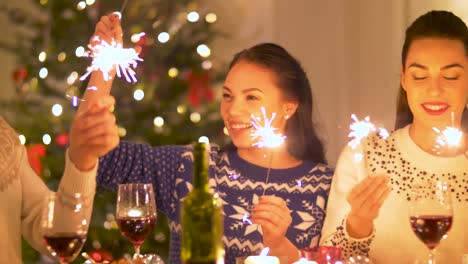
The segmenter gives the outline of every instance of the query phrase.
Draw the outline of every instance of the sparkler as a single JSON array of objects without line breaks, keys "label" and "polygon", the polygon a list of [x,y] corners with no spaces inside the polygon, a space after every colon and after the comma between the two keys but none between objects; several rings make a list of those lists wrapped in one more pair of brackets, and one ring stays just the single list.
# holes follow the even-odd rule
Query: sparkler
[{"label": "sparkler", "polygon": [[90,51],[85,53],[84,56],[93,58],[91,65],[87,68],[87,72],[79,79],[82,80],[86,79],[93,71],[101,71],[105,80],[107,81],[111,79],[110,74],[112,70],[116,71],[118,77],[122,77],[122,73],[128,82],[136,82],[135,71],[131,68],[136,68],[138,61],[144,61],[139,56],[135,49],[131,48],[123,48],[122,44],[112,40],[110,44],[96,36],[92,41],[101,42],[93,46],[88,44]]},{"label": "sparkler", "polygon": [[[265,107],[261,107],[261,111],[263,115],[263,125],[260,124],[262,118],[251,115],[252,120],[252,124],[255,129],[251,133],[252,140],[258,140],[252,145],[261,148],[271,148],[269,162],[265,183],[268,184],[271,170],[271,165],[273,153],[273,148],[278,147],[284,143],[286,137],[280,133],[275,133],[276,129],[271,124],[276,116],[276,112],[272,114],[270,119],[267,118]],[[263,192],[263,195],[265,195],[266,187]]]},{"label": "sparkler", "polygon": [[252,120],[252,124],[255,129],[251,133],[252,140],[259,140],[252,145],[261,148],[274,148],[279,146],[285,142],[286,136],[284,136],[280,133],[273,132],[278,129],[273,127],[272,128],[271,124],[273,120],[276,116],[276,112],[272,114],[271,119],[268,119],[266,115],[266,111],[264,107],[261,107],[261,111],[263,115],[264,124],[262,125],[260,124],[261,118],[251,115]]},{"label": "sparkler", "polygon": [[[360,145],[362,140],[367,137],[371,133],[378,132],[379,136],[384,139],[388,138],[389,134],[387,130],[383,128],[377,128],[374,124],[370,122],[370,118],[371,117],[367,116],[361,121],[357,118],[355,114],[352,114],[351,117],[355,122],[350,125],[351,132],[347,136],[353,138],[348,144],[352,149],[356,149]],[[364,155],[361,150],[361,152],[354,154],[354,160],[357,162],[364,162],[363,171],[363,176],[365,176],[366,164],[366,160]]]},{"label": "sparkler", "polygon": [[433,148],[434,152],[438,155],[442,153],[439,149],[444,147],[448,149],[452,148],[457,149],[460,144],[462,140],[463,135],[462,131],[454,127],[454,112],[452,112],[451,115],[451,120],[452,126],[448,126],[443,130],[442,131],[435,127],[433,127],[433,129],[438,135],[435,141],[437,143],[436,144]]}]

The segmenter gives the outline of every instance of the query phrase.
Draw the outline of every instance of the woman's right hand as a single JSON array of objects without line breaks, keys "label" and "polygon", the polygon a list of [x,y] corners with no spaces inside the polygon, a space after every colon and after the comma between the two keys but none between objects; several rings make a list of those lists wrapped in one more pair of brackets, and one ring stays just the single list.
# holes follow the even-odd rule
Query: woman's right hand
[{"label": "woman's right hand", "polygon": [[389,185],[389,176],[383,175],[378,176],[374,175],[369,175],[360,182],[351,190],[347,196],[347,200],[351,207],[351,210],[346,220],[346,230],[351,237],[359,239],[369,236],[372,232],[374,219],[378,217],[381,206],[390,193],[391,189]]}]

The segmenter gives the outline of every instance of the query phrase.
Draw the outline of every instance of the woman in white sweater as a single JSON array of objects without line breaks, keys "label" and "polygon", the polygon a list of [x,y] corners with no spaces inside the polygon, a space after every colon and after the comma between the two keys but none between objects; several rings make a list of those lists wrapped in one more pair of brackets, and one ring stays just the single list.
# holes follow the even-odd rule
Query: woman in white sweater
[{"label": "woman in white sweater", "polygon": [[[22,263],[21,248],[21,235],[34,247],[43,253],[48,254],[44,244],[41,229],[41,217],[45,198],[51,192],[38,175],[34,172],[29,164],[25,147],[20,142],[17,134],[7,123],[0,115],[0,233],[2,237],[0,241],[0,263],[7,263],[11,264]],[[102,156],[117,145],[119,141],[115,118],[109,110],[109,104],[113,104],[113,98],[106,98],[95,107],[76,115],[74,122],[70,131],[70,144],[66,154],[66,161],[64,173],[57,192],[59,196],[69,197],[76,193],[81,193],[85,201],[85,208],[88,222],[91,215],[92,207],[95,191],[95,181],[98,157]]]},{"label": "woman in white sweater", "polygon": [[[441,263],[461,263],[464,254],[468,254],[468,236],[465,227],[468,222],[468,113],[466,105],[468,94],[468,30],[464,22],[452,13],[444,11],[432,11],[416,19],[407,30],[402,52],[401,83],[396,130],[385,140],[376,135],[369,136],[356,148],[346,147],[339,158],[333,179],[321,241],[322,243],[341,247],[344,257],[352,255],[369,255],[376,264],[395,263],[413,263],[417,260],[427,261],[428,249],[411,230],[409,219],[409,203],[413,186],[420,181],[435,180],[445,180],[451,184],[451,193],[454,210],[453,224],[447,238],[442,240],[437,248],[436,258]],[[432,128],[444,129],[448,126],[456,127],[464,132],[460,143],[456,148],[433,150],[438,135]],[[354,154],[364,154],[364,160],[360,162],[354,159]]]}]

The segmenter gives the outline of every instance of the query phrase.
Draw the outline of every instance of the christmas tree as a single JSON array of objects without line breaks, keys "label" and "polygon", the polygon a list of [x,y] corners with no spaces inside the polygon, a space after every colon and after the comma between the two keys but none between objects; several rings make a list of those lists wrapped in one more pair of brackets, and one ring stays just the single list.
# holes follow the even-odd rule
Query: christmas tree
[{"label": "christmas tree", "polygon": [[[112,92],[116,99],[115,111],[122,139],[148,143],[153,145],[172,144],[186,144],[196,140],[203,135],[220,144],[224,143],[223,125],[219,114],[217,98],[213,88],[224,75],[218,71],[211,60],[209,45],[218,34],[213,26],[217,18],[209,9],[196,1],[182,0],[89,0],[83,1],[41,0],[32,2],[26,7],[16,7],[9,3],[1,3],[0,8],[15,26],[14,42],[2,42],[0,47],[16,54],[18,64],[12,76],[16,91],[16,97],[0,100],[1,113],[21,135],[21,139],[27,148],[31,164],[51,189],[56,190],[63,170],[64,155],[68,140],[67,133],[76,111],[76,103],[86,87],[87,80],[79,80],[92,61],[83,56],[100,16],[121,10],[125,47],[139,46],[141,50],[140,56],[143,60],[135,69],[138,81],[134,83],[121,78],[114,81]],[[121,236],[115,221],[115,193],[98,190],[87,240],[83,250],[97,260],[121,258],[123,253],[133,253],[132,245]],[[155,252],[164,257],[167,253],[169,231],[164,217],[159,213],[156,229],[142,246],[142,253]],[[23,255],[25,263],[33,263],[41,256],[24,244]],[[84,259],[78,258],[74,263],[82,263]]]}]

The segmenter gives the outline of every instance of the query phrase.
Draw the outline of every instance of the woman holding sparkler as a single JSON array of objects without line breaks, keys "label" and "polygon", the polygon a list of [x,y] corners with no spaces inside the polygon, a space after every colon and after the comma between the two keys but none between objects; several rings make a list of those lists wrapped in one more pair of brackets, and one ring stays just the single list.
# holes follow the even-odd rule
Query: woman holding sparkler
[{"label": "woman holding sparkler", "polygon": [[[418,184],[429,181],[447,181],[450,185],[450,190],[453,206],[453,222],[447,238],[442,240],[437,248],[437,258],[446,263],[461,263],[462,255],[468,253],[468,237],[465,230],[464,224],[468,223],[468,112],[466,106],[468,95],[468,29],[464,22],[452,13],[445,11],[432,11],[418,18],[407,30],[402,52],[401,85],[395,130],[386,140],[374,134],[363,140],[358,148],[345,147],[338,161],[332,186],[322,238],[322,243],[341,247],[345,255],[368,255],[377,263],[413,263],[414,260],[426,258],[428,249],[413,232],[409,218],[409,211]],[[448,128],[457,131],[458,139],[451,145],[440,141],[442,134],[437,132]],[[355,161],[355,154],[364,154],[363,161]],[[428,248],[434,248],[440,241],[434,241]],[[420,235],[421,241],[427,239]]]},{"label": "woman holding sparkler", "polygon": [[[288,257],[290,263],[298,259],[298,248],[317,245],[324,217],[327,198],[333,172],[325,163],[323,146],[312,123],[312,97],[310,84],[304,71],[296,59],[280,46],[273,44],[260,44],[237,53],[231,64],[224,85],[221,106],[221,114],[232,140],[233,146],[222,148],[212,145],[210,153],[210,185],[224,202],[224,223],[225,263],[234,264],[237,257],[256,255],[265,245],[271,248],[271,255]],[[180,263],[180,204],[191,188],[193,160],[191,156],[192,146],[163,146],[157,147],[129,142],[122,142],[117,149],[100,160],[98,182],[102,186],[116,190],[118,183],[139,182],[150,182],[155,186],[157,205],[169,218],[171,232],[170,263]],[[119,38],[121,30],[118,17],[102,17],[96,28],[96,35],[103,39]],[[97,91],[86,91],[84,103],[110,92],[110,81],[106,81],[101,72],[93,72],[89,85],[97,87]],[[273,134],[277,144],[286,136],[283,144],[278,144],[273,150],[269,142],[256,131],[264,128],[275,129]],[[259,142],[252,138],[253,132],[265,142]]]}]

